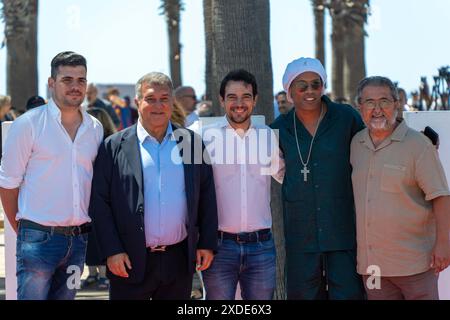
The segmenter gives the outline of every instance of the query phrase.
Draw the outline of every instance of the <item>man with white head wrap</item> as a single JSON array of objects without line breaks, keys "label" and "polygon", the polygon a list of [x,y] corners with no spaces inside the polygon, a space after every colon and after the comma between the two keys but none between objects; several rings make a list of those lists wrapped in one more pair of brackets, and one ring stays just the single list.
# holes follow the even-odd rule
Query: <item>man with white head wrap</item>
[{"label": "man with white head wrap", "polygon": [[286,172],[282,187],[284,215],[286,258],[287,299],[364,299],[364,291],[361,279],[356,270],[356,253],[355,216],[351,178],[351,168],[349,160],[350,143],[353,136],[365,126],[358,112],[349,105],[337,104],[324,95],[327,78],[325,70],[319,60],[311,58],[300,58],[288,64],[283,79],[283,84],[288,100],[293,102],[295,107],[289,112],[277,118],[270,127],[279,130],[280,147],[285,157]]}]

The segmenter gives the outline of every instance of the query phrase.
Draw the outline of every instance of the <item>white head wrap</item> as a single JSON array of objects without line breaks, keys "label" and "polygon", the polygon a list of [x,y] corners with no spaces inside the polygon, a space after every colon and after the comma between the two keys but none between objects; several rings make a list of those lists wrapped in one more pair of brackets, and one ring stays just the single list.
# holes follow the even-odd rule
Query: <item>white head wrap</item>
[{"label": "white head wrap", "polygon": [[322,94],[326,93],[325,92],[327,77],[326,72],[323,66],[319,60],[314,58],[306,58],[302,57],[293,61],[287,65],[285,72],[283,76],[283,88],[287,93],[287,97],[288,101],[293,102],[291,97],[290,90],[291,82],[301,74],[307,72],[313,72],[317,74],[321,77],[323,83],[323,87]]}]

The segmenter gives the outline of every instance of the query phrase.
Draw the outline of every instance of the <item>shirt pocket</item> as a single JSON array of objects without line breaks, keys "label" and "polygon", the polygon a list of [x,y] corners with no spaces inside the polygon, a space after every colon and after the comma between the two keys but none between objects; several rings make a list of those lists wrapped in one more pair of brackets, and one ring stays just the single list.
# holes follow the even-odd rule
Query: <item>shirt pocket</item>
[{"label": "shirt pocket", "polygon": [[382,169],[381,182],[381,191],[393,193],[400,193],[402,190],[402,186],[406,177],[406,167],[401,165],[384,164]]},{"label": "shirt pocket", "polygon": [[24,228],[19,231],[18,238],[18,240],[23,243],[32,244],[43,244],[47,243],[50,239],[50,233],[46,231],[37,230],[33,229]]}]

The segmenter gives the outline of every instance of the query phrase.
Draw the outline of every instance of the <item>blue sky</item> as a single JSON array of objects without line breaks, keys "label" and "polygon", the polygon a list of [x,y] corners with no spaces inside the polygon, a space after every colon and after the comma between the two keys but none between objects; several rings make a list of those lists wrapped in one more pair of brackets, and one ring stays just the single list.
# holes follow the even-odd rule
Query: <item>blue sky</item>
[{"label": "blue sky", "polygon": [[[144,74],[151,71],[169,72],[167,34],[164,18],[159,15],[160,0],[41,0],[39,10],[39,50],[38,54],[39,74],[39,93],[44,96],[51,58],[60,51],[71,50],[81,53],[88,58],[88,80],[100,83],[134,83]],[[450,0],[371,0],[372,11],[367,28],[369,35],[366,39],[366,63],[368,75],[386,75],[409,91],[417,89],[421,76],[427,76],[430,86],[439,66],[450,65],[450,51],[448,22],[450,18]],[[313,18],[310,0],[271,0],[271,42],[274,79],[274,92],[281,89],[281,80],[286,64],[299,56],[314,56],[314,41]],[[181,30],[183,83],[194,86],[199,96],[204,92],[204,45],[202,0],[185,0],[185,10],[182,14]],[[6,92],[6,49],[0,49],[0,93]],[[327,40],[327,71],[331,73],[330,44]],[[331,30],[328,18],[327,39]],[[3,25],[0,25],[0,32],[3,33]]]}]

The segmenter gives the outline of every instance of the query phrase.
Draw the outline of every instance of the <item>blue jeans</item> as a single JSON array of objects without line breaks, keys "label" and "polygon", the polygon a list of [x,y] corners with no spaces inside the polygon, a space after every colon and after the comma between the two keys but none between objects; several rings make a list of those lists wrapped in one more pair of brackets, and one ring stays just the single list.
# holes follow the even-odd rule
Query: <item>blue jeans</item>
[{"label": "blue jeans", "polygon": [[202,272],[205,286],[207,300],[234,300],[238,281],[241,289],[241,295],[244,300],[272,300],[276,284],[276,255],[273,237],[270,240],[251,243],[239,243],[233,240],[225,239],[219,239],[217,252],[209,269]]},{"label": "blue jeans", "polygon": [[88,234],[84,234],[76,236],[69,236],[37,230],[29,228],[19,227],[17,239],[17,296],[18,300],[74,300],[84,265]]}]

